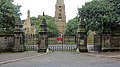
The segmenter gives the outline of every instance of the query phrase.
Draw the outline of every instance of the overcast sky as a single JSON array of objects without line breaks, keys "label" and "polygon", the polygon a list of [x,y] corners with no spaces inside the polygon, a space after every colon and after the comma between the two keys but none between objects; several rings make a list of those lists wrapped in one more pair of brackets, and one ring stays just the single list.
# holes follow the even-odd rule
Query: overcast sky
[{"label": "overcast sky", "polygon": [[[30,10],[31,14],[31,18],[32,16],[37,17],[38,15],[42,15],[43,11],[46,13],[44,14],[54,17],[55,13],[55,8],[56,0],[14,0],[14,4],[18,4],[23,6],[21,8],[21,12],[23,15],[22,14],[21,19],[26,19],[27,17],[27,10]],[[91,0],[64,0],[65,2],[66,17],[67,19],[66,18],[67,21],[73,18],[77,15],[77,8],[82,6],[82,4],[83,6],[85,2],[89,1]]]}]

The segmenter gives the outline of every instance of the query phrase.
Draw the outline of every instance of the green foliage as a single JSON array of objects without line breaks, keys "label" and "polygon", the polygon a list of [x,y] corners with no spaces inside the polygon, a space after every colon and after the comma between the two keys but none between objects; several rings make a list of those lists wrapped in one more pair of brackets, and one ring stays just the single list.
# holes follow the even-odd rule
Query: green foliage
[{"label": "green foliage", "polygon": [[11,0],[0,0],[0,28],[6,28],[7,30],[13,28],[14,28],[15,24],[15,20],[18,15],[19,17],[21,13],[20,12],[20,7],[22,6],[12,4],[13,1]]},{"label": "green foliage", "polygon": [[77,33],[78,25],[77,17],[76,17],[72,19],[68,21],[68,22],[65,29],[65,34],[69,35],[76,34]]},{"label": "green foliage", "polygon": [[22,15],[20,11],[20,8],[23,6],[16,4],[18,5],[14,5],[14,8],[16,16],[18,16],[18,17]]},{"label": "green foliage", "polygon": [[[53,34],[58,34],[58,29],[55,23],[54,22],[53,17],[46,15],[45,18],[46,18],[47,28],[48,32],[51,32]],[[36,18],[37,17],[31,17],[31,21],[35,26],[37,30],[36,31],[37,34],[40,30],[40,25],[42,21],[43,17],[44,16],[40,15]]]},{"label": "green foliage", "polygon": [[86,26],[87,30],[91,30],[95,31],[99,34],[102,34],[104,28],[107,28],[104,26],[114,27],[120,23],[120,18],[119,14],[120,16],[120,11],[117,6],[117,0],[94,0],[90,2],[87,2],[83,7],[78,9],[79,15],[82,16],[80,17],[85,19],[84,23],[85,22],[87,26],[87,28]]}]

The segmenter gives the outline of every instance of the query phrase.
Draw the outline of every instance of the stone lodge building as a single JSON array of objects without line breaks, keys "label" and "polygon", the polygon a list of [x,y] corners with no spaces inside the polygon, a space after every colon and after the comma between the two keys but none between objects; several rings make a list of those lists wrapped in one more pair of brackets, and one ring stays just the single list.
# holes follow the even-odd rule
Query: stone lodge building
[{"label": "stone lodge building", "polygon": [[27,19],[23,20],[23,25],[24,33],[27,34],[35,34],[36,32],[36,30],[34,24],[31,23],[30,18],[30,12],[29,9],[27,13],[28,13]]}]

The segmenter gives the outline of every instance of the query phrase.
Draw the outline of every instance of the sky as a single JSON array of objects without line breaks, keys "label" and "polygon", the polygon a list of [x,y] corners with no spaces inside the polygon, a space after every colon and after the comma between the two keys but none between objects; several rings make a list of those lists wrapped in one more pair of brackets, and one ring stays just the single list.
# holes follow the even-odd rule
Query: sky
[{"label": "sky", "polygon": [[[12,3],[22,5],[21,9],[20,9],[22,14],[21,19],[23,20],[27,18],[27,11],[30,10],[30,16],[33,17],[37,17],[38,15],[42,15],[44,11],[46,16],[47,15],[54,17],[55,13],[55,5],[57,0],[14,0],[14,2]],[[63,0],[65,1],[64,4],[65,2],[65,7],[66,19],[67,21],[73,18],[77,15],[77,9],[80,7],[82,7],[82,5],[86,4],[84,3],[92,0]]]}]

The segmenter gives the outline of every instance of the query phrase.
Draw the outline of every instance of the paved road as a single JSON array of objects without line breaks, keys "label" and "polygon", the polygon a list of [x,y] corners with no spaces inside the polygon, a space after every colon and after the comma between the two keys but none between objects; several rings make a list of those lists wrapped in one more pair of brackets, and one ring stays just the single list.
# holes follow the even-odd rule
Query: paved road
[{"label": "paved road", "polygon": [[42,55],[45,53],[37,53],[37,51],[25,51],[27,52],[15,53],[0,53],[0,65],[2,61],[3,62],[4,62],[16,59],[24,58],[29,57]]},{"label": "paved road", "polygon": [[0,65],[0,67],[120,67],[120,59],[105,58],[101,57],[89,56],[83,53],[66,52],[53,52],[51,53],[50,53],[40,56],[36,58],[24,60],[10,63]]}]

